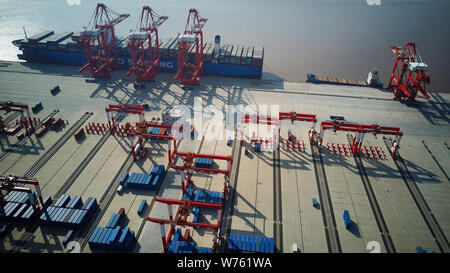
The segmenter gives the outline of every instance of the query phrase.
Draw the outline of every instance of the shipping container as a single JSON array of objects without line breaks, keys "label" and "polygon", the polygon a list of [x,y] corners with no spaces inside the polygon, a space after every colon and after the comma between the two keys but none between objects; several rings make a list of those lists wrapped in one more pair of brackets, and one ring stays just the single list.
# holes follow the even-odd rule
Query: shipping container
[{"label": "shipping container", "polygon": [[252,63],[253,53],[254,47],[249,47],[247,51],[246,58],[246,64],[249,65]]},{"label": "shipping container", "polygon": [[74,213],[78,211],[77,209],[69,209],[69,212],[68,213],[63,220],[64,223],[70,224],[70,220],[72,217]]},{"label": "shipping container", "polygon": [[21,216],[21,219],[25,221],[29,221],[32,217],[34,214],[34,209],[30,206],[29,206],[25,213]]},{"label": "shipping container", "polygon": [[168,49],[169,50],[169,54],[168,58],[175,58],[177,57],[178,47],[178,38],[175,38],[172,42]]},{"label": "shipping container", "polygon": [[237,50],[236,53],[235,60],[235,64],[239,64],[241,63],[241,59],[243,48],[243,47],[239,45]]},{"label": "shipping container", "polygon": [[203,49],[203,56],[205,61],[210,61],[210,55],[208,55],[209,48],[210,48],[212,44],[210,43],[205,43],[205,45]]},{"label": "shipping container", "polygon": [[236,45],[234,45],[231,52],[230,62],[231,64],[235,64],[236,62],[236,57],[238,46]]},{"label": "shipping container", "polygon": [[220,63],[224,63],[225,56],[226,52],[226,49],[228,45],[223,45],[220,49],[219,57],[219,61]]},{"label": "shipping container", "polygon": [[88,241],[89,244],[92,249],[93,246],[92,245],[98,233],[101,229],[100,227],[96,227],[94,231],[91,235]]},{"label": "shipping container", "polygon": [[262,65],[263,59],[263,53],[264,51],[262,47],[255,47],[254,50],[252,62],[252,65]]},{"label": "shipping container", "polygon": [[224,63],[230,64],[231,60],[231,55],[233,47],[233,45],[227,45],[225,54]]},{"label": "shipping container", "polygon": [[73,224],[74,224],[77,218],[80,214],[83,211],[81,210],[77,210],[79,209],[75,210],[74,209],[74,213],[73,211],[71,218],[70,216],[68,223]]},{"label": "shipping container", "polygon": [[17,210],[13,216],[13,218],[18,218],[25,212],[29,205],[27,204],[21,204],[19,208]]},{"label": "shipping container", "polygon": [[171,44],[172,43],[174,39],[172,38],[168,38],[170,39],[165,39],[163,43],[160,46],[160,53],[163,58],[168,58],[169,54],[169,50],[168,49]]}]

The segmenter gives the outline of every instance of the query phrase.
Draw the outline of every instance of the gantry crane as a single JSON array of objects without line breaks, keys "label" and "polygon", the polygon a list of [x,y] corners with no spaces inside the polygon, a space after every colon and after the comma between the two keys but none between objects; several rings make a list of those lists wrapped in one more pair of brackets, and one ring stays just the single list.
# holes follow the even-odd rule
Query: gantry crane
[{"label": "gantry crane", "polygon": [[120,14],[108,8],[103,3],[99,3],[96,8],[87,27],[81,33],[77,43],[86,50],[88,61],[77,71],[82,72],[89,68],[89,73],[95,77],[110,77],[111,69],[118,67],[117,50],[117,45],[114,30],[114,26],[130,16],[127,14]]},{"label": "gantry crane", "polygon": [[403,48],[392,46],[390,48],[397,57],[395,63],[393,70],[390,77],[388,88],[389,89],[393,90],[394,95],[394,99],[408,102],[406,103],[414,102],[416,96],[419,90],[426,98],[430,97],[426,90],[426,84],[430,84],[430,77],[427,68],[428,66],[423,62],[421,57],[418,52],[416,44],[412,42],[406,44]]},{"label": "gantry crane", "polygon": [[[175,76],[175,80],[179,80],[182,84],[193,84],[198,85],[200,76],[203,72],[203,34],[202,29],[207,21],[206,17],[202,19],[196,9],[190,9],[184,33],[178,36],[178,61],[177,72]],[[189,52],[192,47],[194,47],[195,53],[194,57],[190,56]]]},{"label": "gantry crane", "polygon": [[[184,227],[187,226],[196,228],[211,229],[213,230],[215,235],[213,248],[217,251],[218,249],[218,241],[217,236],[221,223],[222,212],[223,204],[217,204],[200,202],[196,202],[188,200],[179,200],[165,199],[156,197],[155,200],[157,202],[163,203],[168,205],[169,219],[158,218],[150,217],[151,211],[150,209],[145,220],[160,224],[161,237],[163,246],[164,252],[166,252],[169,241],[170,236],[175,228],[176,225]],[[216,224],[206,223],[192,222],[186,221],[193,207],[202,208],[214,209],[218,211],[218,221]],[[172,205],[178,205],[179,207],[175,216],[173,216]],[[170,224],[170,229],[166,240],[165,224]]]},{"label": "gantry crane", "polygon": [[[169,18],[166,16],[161,16],[148,6],[144,6],[141,13],[138,25],[134,32],[129,35],[128,40],[128,46],[131,50],[132,62],[130,69],[126,74],[127,77],[133,73],[136,80],[147,80],[151,81],[154,80],[155,72],[160,71],[160,54],[158,32],[158,27]],[[153,42],[153,36],[154,38],[154,44]],[[152,44],[154,45],[152,50]]]},{"label": "gantry crane", "polygon": [[333,130],[333,132],[340,131],[355,132],[356,134],[352,141],[352,146],[351,146],[353,154],[360,154],[362,144],[366,133],[370,133],[374,135],[391,135],[395,137],[391,144],[390,153],[394,158],[397,154],[398,150],[400,147],[400,140],[404,133],[397,127],[393,127],[381,126],[375,123],[368,125],[360,124],[352,122],[334,120],[332,121],[321,121],[321,131],[318,137],[318,142],[319,152],[323,141],[324,134],[326,130]]},{"label": "gantry crane", "polygon": [[[20,112],[21,114],[20,122],[21,126],[25,128],[25,130],[28,126],[33,127],[34,127],[32,118],[29,110],[29,106],[26,104],[15,102],[9,101],[5,102],[4,101],[0,102],[0,111],[6,111],[6,113],[11,112]],[[26,113],[26,117],[24,116],[24,112]]]},{"label": "gantry crane", "polygon": [[115,120],[113,116],[110,116],[110,112],[122,113],[129,114],[134,114],[138,115],[141,122],[144,121],[144,112],[145,110],[143,106],[135,106],[124,104],[116,105],[112,105],[110,104],[105,110],[107,118],[108,124],[109,129],[110,128],[111,132],[115,132],[116,128],[116,124]]},{"label": "gantry crane", "polygon": [[[35,212],[38,212],[39,210],[44,208],[44,204],[40,188],[39,183],[36,179],[26,178],[20,178],[16,176],[9,175],[5,177],[0,176],[0,201],[3,201],[3,197],[7,195],[11,191],[23,192],[27,192],[29,200]],[[33,185],[35,188],[35,194],[29,187],[25,187],[25,185]],[[36,197],[37,194],[37,199]],[[39,205],[40,202],[40,207]]]}]

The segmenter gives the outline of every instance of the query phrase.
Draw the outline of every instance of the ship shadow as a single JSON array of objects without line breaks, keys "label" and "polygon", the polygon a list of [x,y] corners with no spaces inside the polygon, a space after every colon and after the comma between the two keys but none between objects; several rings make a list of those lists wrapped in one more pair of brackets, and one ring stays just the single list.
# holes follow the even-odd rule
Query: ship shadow
[{"label": "ship shadow", "polygon": [[27,68],[32,70],[37,71],[43,74],[51,74],[65,76],[73,76],[82,77],[83,75],[77,71],[77,66],[67,65],[63,65],[55,63],[41,62],[21,62],[18,64],[22,65]]},{"label": "ship shadow", "polygon": [[224,87],[231,83],[233,86],[237,86],[243,89],[254,89],[271,91],[276,90],[284,90],[285,86],[284,84],[286,80],[278,75],[270,72],[262,72],[261,79],[257,79],[239,78],[239,81],[228,81],[224,80]]},{"label": "ship shadow", "polygon": [[192,86],[185,86],[168,79],[166,75],[162,75],[158,80],[162,81],[146,82],[145,88],[133,89],[133,80],[123,79],[98,79],[96,88],[92,92],[90,98],[102,98],[111,100],[118,104],[127,104],[131,105],[144,104],[148,104],[147,111],[160,111],[168,107],[171,108],[175,105],[181,105],[190,107],[193,106],[196,98],[201,98],[203,106],[212,105],[216,105],[226,111],[226,105],[246,104],[243,99],[243,89],[238,86],[210,86],[206,85]]},{"label": "ship shadow", "polygon": [[349,227],[346,229],[350,232],[356,237],[359,238],[361,238],[361,236],[358,225],[357,223],[351,220],[350,220],[351,222],[349,223]]}]

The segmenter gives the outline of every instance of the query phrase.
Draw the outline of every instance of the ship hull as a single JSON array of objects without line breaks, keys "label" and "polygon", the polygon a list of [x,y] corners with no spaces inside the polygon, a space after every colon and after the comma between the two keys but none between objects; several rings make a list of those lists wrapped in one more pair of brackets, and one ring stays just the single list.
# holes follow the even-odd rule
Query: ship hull
[{"label": "ship hull", "polygon": [[[21,49],[23,54],[19,55],[20,59],[30,62],[52,63],[69,65],[80,66],[87,61],[85,54],[78,52],[62,51],[45,49],[23,48]],[[204,62],[204,75],[227,76],[232,77],[261,78],[262,74],[262,66],[252,65],[239,65],[215,63],[210,63]],[[177,60],[171,59],[161,59],[161,72],[176,72],[177,66]],[[122,69],[128,69],[130,66],[131,60],[129,56],[118,55],[118,59],[119,67]]]}]

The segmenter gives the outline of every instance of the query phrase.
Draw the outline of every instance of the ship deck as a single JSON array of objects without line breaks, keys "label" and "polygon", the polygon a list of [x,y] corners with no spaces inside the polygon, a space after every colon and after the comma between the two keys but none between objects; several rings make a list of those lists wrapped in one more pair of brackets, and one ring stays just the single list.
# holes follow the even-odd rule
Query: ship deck
[{"label": "ship deck", "polygon": [[[13,101],[27,103],[30,107],[41,101],[44,107],[37,115],[41,120],[55,109],[60,111],[55,115],[68,121],[68,125],[59,132],[49,131],[39,138],[34,135],[0,162],[0,175],[21,175],[60,139],[69,128],[86,112],[94,113],[87,122],[106,122],[105,107],[109,104],[135,104],[148,103],[149,108],[145,113],[146,121],[159,116],[164,108],[182,104],[192,107],[196,97],[202,97],[204,106],[214,105],[223,110],[229,105],[279,105],[280,111],[316,114],[319,121],[329,120],[331,115],[343,116],[346,120],[368,124],[376,122],[381,125],[400,127],[403,132],[400,153],[412,178],[446,238],[450,237],[450,173],[450,153],[449,94],[432,92],[429,101],[418,97],[419,107],[409,107],[393,100],[391,92],[367,87],[344,86],[289,82],[265,75],[262,80],[202,76],[201,85],[187,90],[174,81],[171,73],[158,74],[155,83],[146,83],[146,88],[135,90],[131,79],[122,77],[123,71],[114,71],[112,79],[100,79],[90,84],[71,66],[1,62],[0,73],[0,101]],[[225,203],[221,233],[225,239],[229,233],[273,237],[278,251],[291,252],[294,243],[303,252],[330,252],[323,215],[325,206],[312,207],[312,198],[320,199],[318,178],[313,160],[313,152],[307,140],[310,123],[292,123],[281,122],[281,135],[286,138],[288,129],[307,145],[304,151],[290,151],[280,148],[278,165],[273,151],[256,153],[251,146],[247,155],[243,148],[228,147],[225,140],[180,141],[178,151],[233,156],[231,199]],[[81,245],[81,252],[93,252],[85,241],[96,226],[104,227],[112,214],[124,207],[127,216],[125,222],[136,235],[137,241],[133,252],[161,252],[161,238],[159,225],[148,221],[136,211],[144,198],[152,209],[151,217],[168,217],[167,205],[154,202],[154,196],[181,200],[181,174],[169,168],[157,192],[129,189],[120,194],[113,194],[118,183],[118,178],[125,169],[131,172],[148,172],[153,164],[168,165],[167,141],[149,139],[144,145],[149,150],[144,159],[130,160],[130,145],[128,139],[112,134],[94,155],[89,154],[103,139],[103,135],[87,134],[85,139],[78,143],[71,136],[36,173],[44,197],[63,193],[82,196],[84,202],[89,197],[97,197],[102,212],[84,228],[82,235],[75,238]],[[397,252],[415,252],[417,246],[442,252],[416,202],[394,161],[390,156],[382,136],[367,135],[363,145],[379,146],[387,154],[387,158],[360,157],[390,236]],[[380,230],[355,160],[352,156],[335,154],[327,149],[322,149],[320,163],[324,170],[332,211],[327,211],[334,216],[341,252],[369,252],[368,245],[373,241],[379,242],[381,252],[387,252]],[[69,229],[40,225],[32,231],[25,225],[15,225],[0,238],[0,252],[8,252],[13,249],[23,252],[67,252],[61,241]],[[196,188],[218,191],[223,191],[223,175],[194,173],[192,180]],[[212,231],[190,228],[191,238],[199,247],[212,247]],[[348,144],[346,132],[325,133],[324,143]],[[200,212],[199,221],[214,224],[218,219],[214,210],[205,209]],[[2,137],[0,148],[2,154],[17,141],[15,136]],[[81,163],[91,156],[90,162],[69,185],[66,184]],[[351,230],[345,228],[342,214],[347,209],[353,222]],[[123,116],[121,123],[137,121],[137,116]],[[49,91],[55,85],[61,86],[61,92],[54,96]],[[18,117],[11,113],[5,116],[1,116],[13,121]],[[223,242],[222,251],[227,251],[228,242]]]}]

